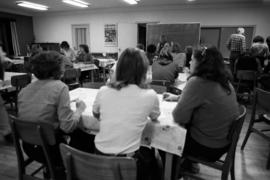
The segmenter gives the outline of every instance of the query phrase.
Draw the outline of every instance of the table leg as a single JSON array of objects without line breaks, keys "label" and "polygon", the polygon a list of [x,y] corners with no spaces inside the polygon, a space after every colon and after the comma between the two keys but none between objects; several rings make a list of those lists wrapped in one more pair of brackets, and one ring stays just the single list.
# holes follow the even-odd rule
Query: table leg
[{"label": "table leg", "polygon": [[103,81],[106,82],[106,78],[105,77],[106,74],[105,70],[105,66],[103,69]]},{"label": "table leg", "polygon": [[171,180],[172,167],[173,159],[173,154],[166,152],[165,168],[164,176],[164,180]]},{"label": "table leg", "polygon": [[89,71],[91,72],[91,81],[93,84],[94,80],[94,70]]}]

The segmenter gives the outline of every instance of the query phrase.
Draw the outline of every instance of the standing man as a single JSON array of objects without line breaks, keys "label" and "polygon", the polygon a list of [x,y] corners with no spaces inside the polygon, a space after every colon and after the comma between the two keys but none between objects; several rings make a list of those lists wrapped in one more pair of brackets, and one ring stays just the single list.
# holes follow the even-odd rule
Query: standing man
[{"label": "standing man", "polygon": [[244,28],[238,28],[237,30],[237,34],[232,34],[229,39],[226,45],[227,45],[227,47],[230,52],[230,58],[229,56],[230,61],[230,65],[232,73],[234,73],[234,64],[236,59],[244,52],[245,52],[246,48],[246,42],[244,34],[245,31]]}]

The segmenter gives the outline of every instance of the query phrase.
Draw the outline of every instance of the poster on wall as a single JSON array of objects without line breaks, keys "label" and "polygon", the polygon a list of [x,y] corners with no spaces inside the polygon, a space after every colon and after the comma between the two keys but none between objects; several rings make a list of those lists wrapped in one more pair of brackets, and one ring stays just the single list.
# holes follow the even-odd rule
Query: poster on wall
[{"label": "poster on wall", "polygon": [[104,31],[105,39],[104,37],[105,41],[105,46],[117,46],[117,24],[105,24]]}]

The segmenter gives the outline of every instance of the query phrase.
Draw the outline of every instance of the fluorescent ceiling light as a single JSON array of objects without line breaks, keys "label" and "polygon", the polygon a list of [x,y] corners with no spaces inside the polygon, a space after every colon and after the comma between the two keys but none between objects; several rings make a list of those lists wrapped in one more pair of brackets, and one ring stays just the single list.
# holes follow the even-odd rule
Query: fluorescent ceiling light
[{"label": "fluorescent ceiling light", "polygon": [[83,8],[87,8],[90,4],[86,2],[79,0],[62,0],[62,2],[75,6]]},{"label": "fluorescent ceiling light", "polygon": [[19,6],[26,7],[26,8],[30,8],[38,10],[44,11],[48,10],[48,6],[43,5],[39,4],[26,1],[18,1],[15,3]]},{"label": "fluorescent ceiling light", "polygon": [[141,1],[139,0],[124,0],[125,2],[131,5],[134,5],[138,3],[138,1]]}]

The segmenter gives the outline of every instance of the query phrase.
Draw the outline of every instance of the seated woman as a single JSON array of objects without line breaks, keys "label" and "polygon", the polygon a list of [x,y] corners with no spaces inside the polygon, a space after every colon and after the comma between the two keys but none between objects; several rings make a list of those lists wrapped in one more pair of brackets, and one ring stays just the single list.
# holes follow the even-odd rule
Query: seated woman
[{"label": "seated woman", "polygon": [[174,43],[172,47],[172,52],[171,54],[173,58],[173,62],[175,62],[181,70],[182,69],[185,67],[186,55],[185,53],[181,51],[181,47],[179,43]]},{"label": "seated woman", "polygon": [[80,50],[79,50],[76,60],[78,62],[90,63],[94,63],[92,56],[90,53],[88,45],[82,44],[80,45],[79,46]]},{"label": "seated woman", "polygon": [[[8,114],[7,113],[4,102],[1,95],[1,90],[0,93],[0,127],[0,134],[2,134],[3,135],[6,142],[12,142],[12,138],[11,131],[9,124]],[[2,49],[2,45],[0,41],[0,88],[3,84],[4,76],[4,67],[3,62],[5,58],[5,54],[3,50]]]},{"label": "seated woman", "polygon": [[75,53],[70,47],[67,41],[63,41],[60,45],[60,52],[67,58],[64,61],[64,63],[66,67],[70,67],[72,68],[73,66],[72,61],[73,63],[76,59],[76,57]]},{"label": "seated woman", "polygon": [[146,125],[148,117],[155,122],[160,114],[158,97],[154,90],[149,89],[145,89],[146,85],[145,83],[148,66],[148,61],[144,53],[138,49],[128,48],[121,55],[118,61],[115,74],[115,78],[111,79],[107,86],[101,87],[95,99],[93,106],[93,115],[100,120],[100,130],[95,138],[96,153],[99,154],[111,156],[132,156],[138,160],[138,179],[143,180],[147,178],[152,171],[153,167],[154,156],[153,149],[151,149],[140,147],[142,133]]},{"label": "seated woman", "polygon": [[[227,138],[231,124],[239,114],[238,105],[235,91],[230,81],[231,78],[225,67],[221,53],[214,46],[203,51],[199,50],[195,50],[190,63],[190,68],[191,74],[183,91],[182,95],[178,96],[170,94],[164,94],[164,100],[178,100],[178,103],[173,112],[173,116],[176,123],[187,128],[188,131],[186,139],[184,153],[183,151],[184,156],[190,155],[210,161],[217,161],[228,149],[230,142]],[[191,164],[187,160],[183,165],[184,168],[189,168]]]},{"label": "seated woman", "polygon": [[168,81],[173,83],[178,76],[179,70],[177,64],[173,62],[173,59],[169,51],[169,45],[167,42],[164,47],[161,51],[160,56],[152,65],[152,80],[161,80]]},{"label": "seated woman", "polygon": [[[82,101],[78,100],[76,103],[77,108],[75,112],[72,111],[70,107],[70,100],[68,87],[63,83],[60,79],[63,74],[64,70],[63,59],[65,57],[56,52],[42,52],[31,59],[32,72],[38,80],[30,84],[21,90],[18,96],[18,118],[24,121],[39,122],[46,122],[51,123],[56,126],[56,131],[60,130],[66,132],[64,133],[69,133],[76,129],[80,121],[81,114],[85,110],[86,106]],[[43,154],[41,148],[37,146],[33,146],[24,142],[23,146],[25,151],[28,156],[38,160],[42,161]],[[61,158],[58,146],[53,148],[55,152],[54,154],[56,163],[62,163]],[[65,142],[63,137],[60,132],[57,141],[60,142]]]}]

